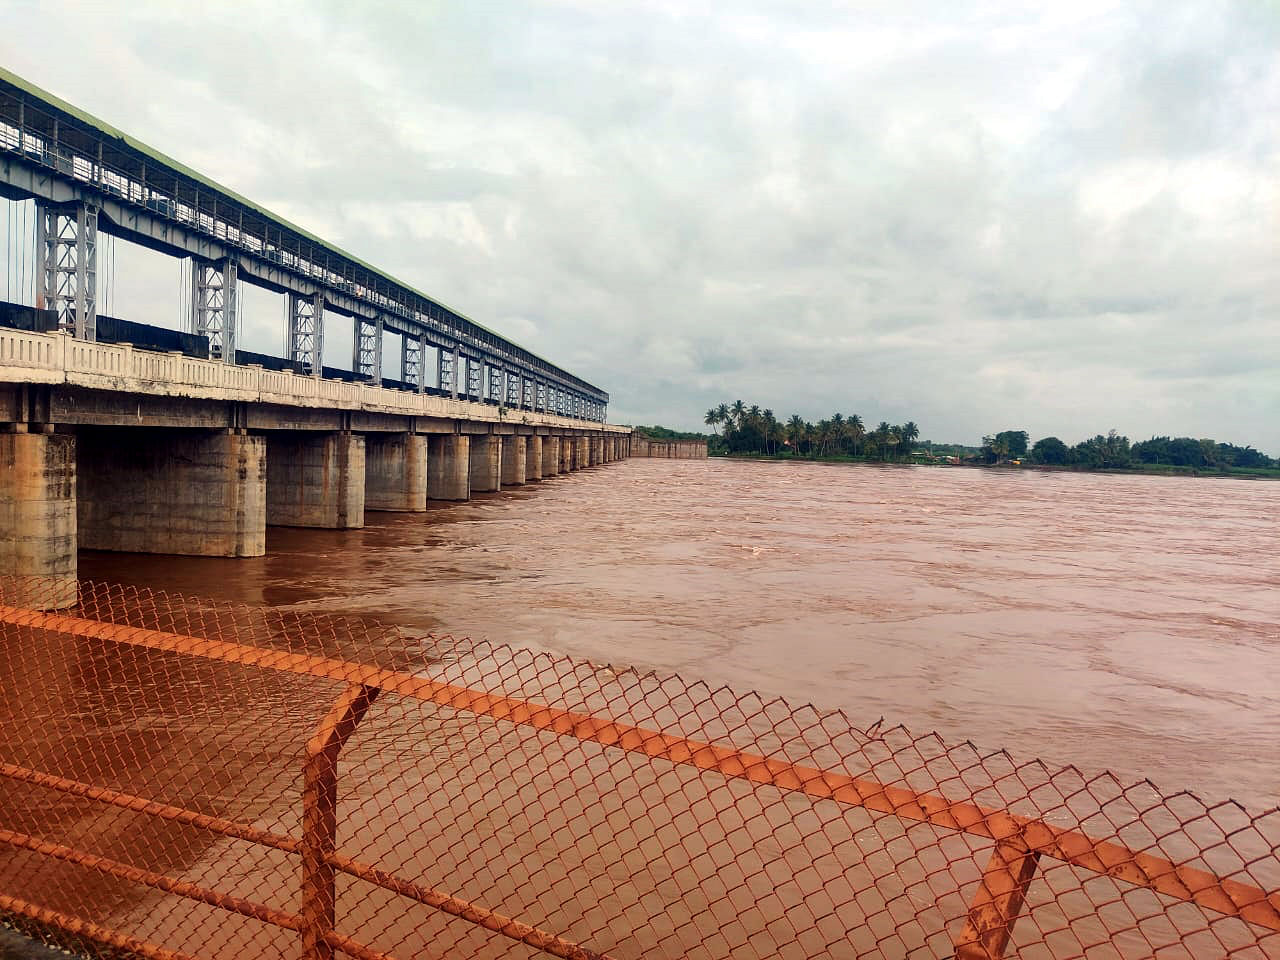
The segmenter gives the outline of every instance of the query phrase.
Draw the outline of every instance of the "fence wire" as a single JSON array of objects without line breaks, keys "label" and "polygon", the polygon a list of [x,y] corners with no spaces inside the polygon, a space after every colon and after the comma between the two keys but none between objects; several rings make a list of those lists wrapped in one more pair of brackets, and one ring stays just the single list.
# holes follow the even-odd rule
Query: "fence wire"
[{"label": "fence wire", "polygon": [[0,580],[0,918],[27,932],[86,953],[156,957],[663,957],[1280,958],[1280,809],[1260,811],[1010,756],[878,724],[864,729],[841,712],[542,653],[401,632],[357,620],[220,604],[115,586]]}]

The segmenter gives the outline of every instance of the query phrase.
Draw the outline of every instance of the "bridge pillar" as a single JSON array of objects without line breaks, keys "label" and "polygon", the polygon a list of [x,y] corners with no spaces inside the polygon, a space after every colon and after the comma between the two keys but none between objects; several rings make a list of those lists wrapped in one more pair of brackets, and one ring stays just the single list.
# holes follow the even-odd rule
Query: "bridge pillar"
[{"label": "bridge pillar", "polygon": [[501,465],[501,482],[503,486],[521,485],[526,481],[527,437],[518,435],[505,437],[502,442]]},{"label": "bridge pillar", "polygon": [[526,482],[541,481],[543,474],[543,436],[533,435],[525,438],[526,442],[525,475]]},{"label": "bridge pillar", "polygon": [[26,423],[10,426],[13,431],[0,434],[0,576],[39,578],[39,582],[18,586],[16,595],[4,597],[7,603],[34,603],[46,607],[67,607],[76,603],[77,554],[76,451],[74,436],[27,432]]},{"label": "bridge pillar", "polygon": [[560,436],[543,436],[541,440],[542,452],[541,475],[543,479],[556,476],[560,471]]},{"label": "bridge pillar", "polygon": [[365,434],[365,510],[423,513],[426,509],[428,490],[428,442],[425,436],[409,433],[375,434]]},{"label": "bridge pillar", "polygon": [[575,464],[574,469],[581,470],[588,466],[589,462],[589,452],[590,446],[588,437],[580,435],[576,438],[575,445]]},{"label": "bridge pillar", "polygon": [[267,514],[266,439],[234,431],[127,427],[119,428],[81,428],[76,439],[78,545],[84,549],[202,556],[251,557],[264,555]]},{"label": "bridge pillar", "polygon": [[464,435],[446,434],[429,436],[428,473],[428,496],[431,500],[454,501],[464,501],[469,499],[470,492],[469,479],[469,460],[470,438]]},{"label": "bridge pillar", "polygon": [[471,436],[469,459],[469,475],[471,492],[495,492],[501,490],[501,469],[503,437],[490,435]]},{"label": "bridge pillar", "polygon": [[360,435],[342,432],[312,434],[298,431],[267,434],[267,521],[268,525],[338,529],[360,528],[364,526],[366,464],[365,438]]}]

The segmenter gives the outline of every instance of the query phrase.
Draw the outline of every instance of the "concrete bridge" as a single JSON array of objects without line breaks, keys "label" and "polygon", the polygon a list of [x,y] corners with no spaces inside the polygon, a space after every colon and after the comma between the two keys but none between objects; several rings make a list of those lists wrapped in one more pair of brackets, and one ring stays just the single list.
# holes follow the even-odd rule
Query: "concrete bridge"
[{"label": "concrete bridge", "polygon": [[[456,500],[628,457],[631,430],[605,424],[608,393],[13,74],[0,69],[0,198],[35,202],[37,217],[31,253],[36,279],[29,303],[0,304],[0,573],[75,580],[77,548],[234,557],[263,555],[267,525],[349,528],[363,526],[366,510],[423,511],[428,499]],[[184,333],[99,316],[99,235],[108,234],[191,262],[190,316]],[[257,285],[285,296],[285,357],[270,357],[238,349],[240,284]],[[353,325],[350,367],[325,365],[324,329],[340,319]],[[397,356],[383,356],[387,342],[398,343]]]},{"label": "concrete bridge", "polygon": [[77,548],[231,557],[262,556],[267,525],[339,528],[363,527],[367,510],[421,512],[430,500],[455,501],[622,459],[630,454],[631,428],[441,397],[136,349],[132,345],[87,343],[66,333],[0,332],[0,575],[75,577]]}]

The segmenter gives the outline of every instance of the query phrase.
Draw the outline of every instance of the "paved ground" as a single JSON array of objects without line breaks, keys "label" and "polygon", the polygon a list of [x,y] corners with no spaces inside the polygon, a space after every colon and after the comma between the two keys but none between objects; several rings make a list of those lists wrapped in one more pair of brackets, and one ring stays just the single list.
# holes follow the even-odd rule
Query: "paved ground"
[{"label": "paved ground", "polygon": [[66,960],[73,955],[58,951],[28,939],[10,929],[0,926],[0,960]]}]

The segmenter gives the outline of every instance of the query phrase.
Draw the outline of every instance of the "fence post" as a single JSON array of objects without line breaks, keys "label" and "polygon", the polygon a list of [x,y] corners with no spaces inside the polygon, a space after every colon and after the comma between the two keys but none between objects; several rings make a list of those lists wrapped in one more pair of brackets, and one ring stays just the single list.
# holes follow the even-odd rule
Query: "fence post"
[{"label": "fence post", "polygon": [[970,908],[966,924],[956,941],[955,960],[1001,960],[1011,938],[1013,925],[1022,909],[1028,888],[1036,872],[1040,855],[1015,842],[1001,841],[996,844]]},{"label": "fence post", "polygon": [[340,697],[323,720],[307,744],[304,768],[301,903],[302,960],[332,960],[334,952],[326,937],[335,930],[335,871],[329,859],[336,849],[337,762],[340,751],[380,692],[378,687],[352,684]]}]

